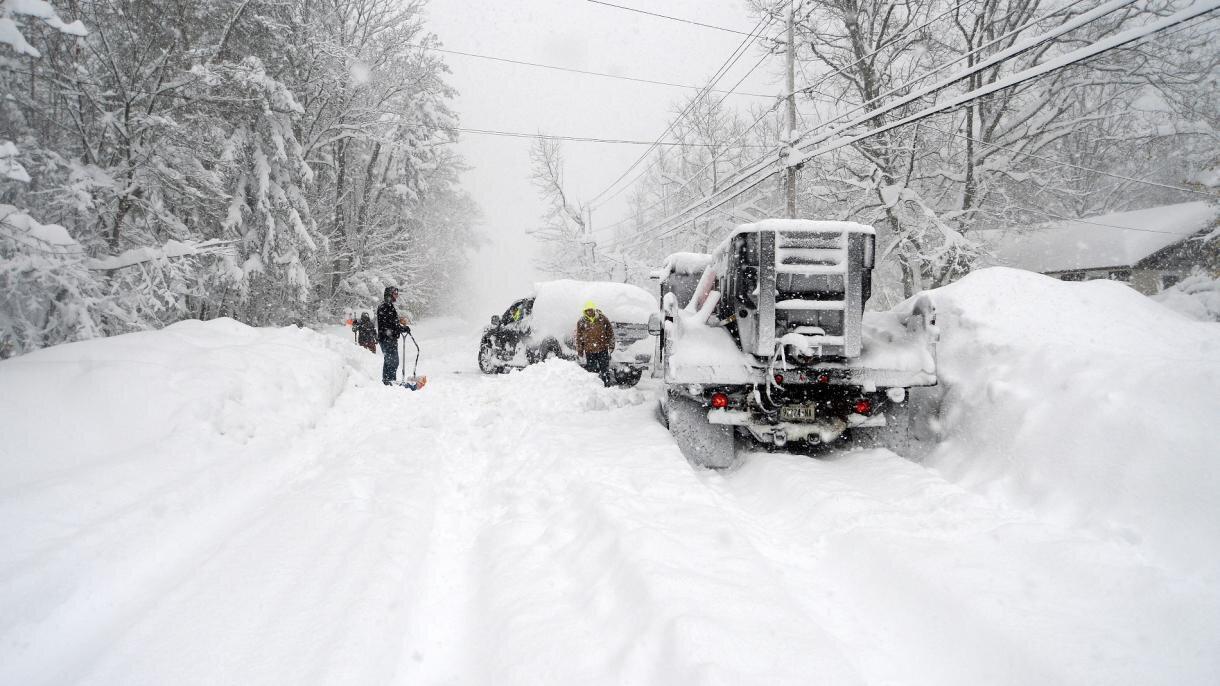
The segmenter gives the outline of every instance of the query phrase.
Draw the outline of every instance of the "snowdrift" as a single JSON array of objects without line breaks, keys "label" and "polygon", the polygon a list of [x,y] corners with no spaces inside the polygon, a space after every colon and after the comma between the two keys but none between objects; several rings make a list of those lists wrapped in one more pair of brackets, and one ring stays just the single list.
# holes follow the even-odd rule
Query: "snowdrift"
[{"label": "snowdrift", "polygon": [[941,443],[926,461],[953,480],[1024,507],[1140,545],[1162,563],[1220,578],[1220,447],[1216,425],[1220,407],[1220,325],[1189,321],[1121,284],[1102,281],[1068,283],[1017,269],[995,268],[974,272],[955,284],[928,293],[936,303],[942,335],[938,355],[942,400],[940,422]]},{"label": "snowdrift", "polygon": [[59,665],[54,652],[75,645],[75,659],[86,660],[98,649],[93,617],[115,622],[110,633],[119,633],[129,613],[137,613],[197,563],[193,551],[218,547],[260,506],[266,491],[290,480],[306,460],[296,437],[322,420],[350,381],[374,384],[360,366],[375,366],[374,358],[345,339],[296,328],[256,329],[228,320],[181,322],[165,329],[55,346],[0,363],[0,537],[0,634],[12,645],[29,646],[20,657],[0,666],[0,683],[41,683],[54,668],[70,670],[72,665]]},{"label": "snowdrift", "polygon": [[1212,278],[1202,275],[1194,275],[1151,297],[1157,302],[1192,319],[1208,322],[1220,322],[1220,278]]}]

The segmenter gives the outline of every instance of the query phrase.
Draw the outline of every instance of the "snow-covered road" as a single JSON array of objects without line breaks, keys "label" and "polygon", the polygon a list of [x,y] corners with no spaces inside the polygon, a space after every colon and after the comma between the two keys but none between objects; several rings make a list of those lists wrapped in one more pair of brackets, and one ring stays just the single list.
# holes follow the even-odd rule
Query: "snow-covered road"
[{"label": "snow-covered road", "polygon": [[[226,331],[188,357],[180,389],[200,397],[187,375],[207,375],[206,362],[246,361],[215,408],[170,411],[149,405],[147,423],[168,412],[166,432],[128,441],[122,455],[91,454],[81,463],[9,470],[0,497],[6,527],[0,569],[0,683],[796,684],[1168,684],[1213,683],[1220,674],[1218,594],[1200,578],[1170,572],[1121,539],[1102,538],[984,498],[886,450],[844,451],[819,458],[760,452],[731,474],[690,469],[653,415],[651,388],[602,389],[591,376],[560,360],[506,376],[480,376],[475,366],[476,333],[454,321],[419,326],[429,387],[416,394],[375,384],[380,360],[336,339],[284,330],[274,342]],[[45,407],[4,423],[6,433],[21,431],[2,465],[61,440],[63,451],[92,435],[46,437],[51,415]],[[120,346],[111,338],[86,365],[67,354],[26,358],[48,380],[105,375]],[[84,430],[103,436],[141,420],[116,416]],[[355,366],[344,380],[318,371],[338,357]],[[0,383],[19,384],[25,366],[0,369]],[[242,390],[242,378],[279,387]],[[198,418],[220,416],[203,431]],[[286,340],[295,353],[276,358]]]}]

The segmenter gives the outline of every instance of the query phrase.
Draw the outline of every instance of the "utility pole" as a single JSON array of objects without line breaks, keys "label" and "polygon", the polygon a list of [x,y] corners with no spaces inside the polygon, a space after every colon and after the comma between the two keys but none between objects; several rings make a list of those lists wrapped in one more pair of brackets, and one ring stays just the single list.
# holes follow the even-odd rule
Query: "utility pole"
[{"label": "utility pole", "polygon": [[596,242],[593,235],[593,226],[592,213],[593,209],[591,204],[585,207],[587,214],[587,218],[584,224],[585,241],[588,251],[588,257],[590,268],[596,263]]},{"label": "utility pole", "polygon": [[797,168],[788,161],[793,150],[791,146],[796,133],[795,71],[794,25],[795,19],[795,0],[791,0],[789,7],[788,17],[787,40],[787,135],[788,151],[785,158],[787,164],[786,175],[786,216],[791,219],[796,218],[796,186]]}]

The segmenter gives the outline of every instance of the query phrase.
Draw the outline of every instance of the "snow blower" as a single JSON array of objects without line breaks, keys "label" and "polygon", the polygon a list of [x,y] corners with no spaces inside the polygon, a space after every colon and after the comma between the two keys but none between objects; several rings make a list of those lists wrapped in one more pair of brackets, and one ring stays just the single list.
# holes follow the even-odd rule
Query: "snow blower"
[{"label": "snow blower", "polygon": [[[408,332],[405,336],[410,337],[416,349],[416,354],[411,377],[405,375],[405,355],[402,360],[402,373],[403,377],[399,385],[414,391],[422,389],[427,383],[427,376],[418,376],[417,372],[420,350],[418,343],[412,334]],[[405,349],[405,340],[403,346]]]}]

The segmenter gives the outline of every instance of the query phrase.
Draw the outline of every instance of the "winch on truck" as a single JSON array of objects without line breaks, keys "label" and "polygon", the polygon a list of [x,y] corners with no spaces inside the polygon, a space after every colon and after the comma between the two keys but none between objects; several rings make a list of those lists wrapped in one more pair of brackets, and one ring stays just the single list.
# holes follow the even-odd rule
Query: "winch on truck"
[{"label": "winch on truck", "polygon": [[661,312],[650,321],[650,332],[658,336],[654,374],[664,380],[660,412],[687,459],[699,466],[724,469],[735,462],[735,437],[740,436],[781,447],[790,444],[815,445],[833,442],[848,432],[879,430],[902,419],[910,387],[935,385],[935,312],[929,300],[916,296],[889,312],[866,312],[875,254],[875,234],[872,227],[852,222],[772,219],[736,227],[711,255],[673,254],[653,277],[660,280]]}]

